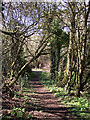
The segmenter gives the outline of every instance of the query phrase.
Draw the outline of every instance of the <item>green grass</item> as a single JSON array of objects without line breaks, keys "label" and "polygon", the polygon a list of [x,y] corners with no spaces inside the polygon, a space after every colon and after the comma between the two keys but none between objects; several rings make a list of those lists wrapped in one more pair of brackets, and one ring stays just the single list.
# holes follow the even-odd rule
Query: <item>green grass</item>
[{"label": "green grass", "polygon": [[42,73],[42,74],[40,78],[40,79],[43,85],[49,89],[54,95],[58,96],[58,97],[61,102],[61,103],[70,108],[69,111],[72,111],[72,114],[76,113],[75,114],[77,115],[77,119],[83,120],[83,118],[87,119],[88,120],[90,119],[90,114],[89,116],[90,110],[90,102],[89,102],[87,97],[85,96],[78,98],[74,96],[69,96],[67,91],[64,90],[64,88],[59,87],[58,88],[57,83],[53,82],[55,81],[50,80],[50,77],[47,77],[47,73]]}]

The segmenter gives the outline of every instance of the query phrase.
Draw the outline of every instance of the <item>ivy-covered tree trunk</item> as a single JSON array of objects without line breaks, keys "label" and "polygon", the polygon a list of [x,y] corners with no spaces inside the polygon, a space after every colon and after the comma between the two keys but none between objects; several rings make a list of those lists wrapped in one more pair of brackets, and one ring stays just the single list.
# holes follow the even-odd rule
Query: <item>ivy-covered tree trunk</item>
[{"label": "ivy-covered tree trunk", "polygon": [[56,81],[58,81],[58,75],[60,62],[60,48],[61,50],[60,44],[58,38],[57,40],[56,43],[57,41],[56,45],[57,45],[55,54],[56,58],[55,63],[56,67],[55,68],[55,74],[56,78],[55,76]]},{"label": "ivy-covered tree trunk", "polygon": [[59,66],[60,62],[60,43],[58,39],[56,40],[55,40],[50,43],[51,47],[51,51],[50,55],[51,65],[50,69],[51,77],[52,80],[57,81],[58,79]]},{"label": "ivy-covered tree trunk", "polygon": [[51,51],[50,55],[51,65],[50,67],[51,79],[55,81],[55,53],[53,43],[49,44],[51,45]]}]

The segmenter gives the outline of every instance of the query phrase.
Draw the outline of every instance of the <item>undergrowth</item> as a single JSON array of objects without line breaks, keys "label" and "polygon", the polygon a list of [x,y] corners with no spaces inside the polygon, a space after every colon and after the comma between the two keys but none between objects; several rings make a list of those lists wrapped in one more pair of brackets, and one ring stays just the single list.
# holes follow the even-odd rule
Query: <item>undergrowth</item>
[{"label": "undergrowth", "polygon": [[[5,104],[5,108],[3,105],[2,107],[3,111],[2,120],[31,120],[33,119],[33,115],[28,112],[30,111],[29,109],[30,107],[32,111],[33,105],[36,110],[35,106],[37,107],[38,102],[34,97],[33,99],[33,95],[37,95],[36,94],[33,89],[30,89],[30,85],[32,84],[29,83],[29,79],[33,78],[31,77],[35,75],[35,73],[28,74],[28,72],[24,77],[24,79],[20,78],[19,80],[19,84],[18,86],[19,90],[18,91],[14,91],[14,95],[13,98],[8,97],[10,98],[8,98],[4,97],[3,104]],[[21,81],[22,83],[22,90],[21,87]],[[8,102],[8,106],[7,104]],[[9,105],[9,109],[8,107]]]},{"label": "undergrowth", "polygon": [[67,91],[65,91],[65,89],[61,87],[58,87],[56,81],[55,83],[52,79],[51,81],[49,76],[47,76],[47,73],[43,72],[40,78],[41,81],[44,86],[48,88],[51,92],[59,98],[58,100],[60,100],[62,104],[63,104],[68,107],[70,108],[68,110],[73,114],[75,114],[77,119],[84,120],[82,119],[89,120],[90,118],[90,113],[89,115],[90,111],[90,102],[87,97],[86,95],[85,97],[85,95],[79,98],[74,96],[69,96]]}]

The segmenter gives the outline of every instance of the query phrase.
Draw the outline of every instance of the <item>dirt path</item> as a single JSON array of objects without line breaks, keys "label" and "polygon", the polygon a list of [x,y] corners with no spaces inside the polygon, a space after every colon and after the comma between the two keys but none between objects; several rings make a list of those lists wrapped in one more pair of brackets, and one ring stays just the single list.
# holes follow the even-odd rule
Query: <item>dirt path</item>
[{"label": "dirt path", "polygon": [[31,88],[33,88],[35,90],[36,96],[34,96],[36,99],[37,101],[38,99],[37,110],[31,112],[33,113],[30,113],[34,116],[35,120],[38,120],[36,119],[41,120],[76,120],[70,112],[68,112],[68,108],[61,104],[60,101],[56,101],[59,99],[57,98],[48,90],[41,84],[39,80],[39,76],[41,75],[41,72],[36,72],[36,75],[32,78],[31,83]]}]

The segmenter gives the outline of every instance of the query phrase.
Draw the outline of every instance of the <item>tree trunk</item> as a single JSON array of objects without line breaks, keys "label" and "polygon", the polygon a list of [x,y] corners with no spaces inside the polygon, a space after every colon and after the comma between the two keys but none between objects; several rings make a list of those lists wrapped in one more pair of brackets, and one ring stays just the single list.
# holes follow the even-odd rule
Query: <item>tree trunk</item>
[{"label": "tree trunk", "polygon": [[51,75],[51,79],[55,81],[55,53],[53,43],[51,43],[51,51],[50,58],[51,62],[50,71]]}]

